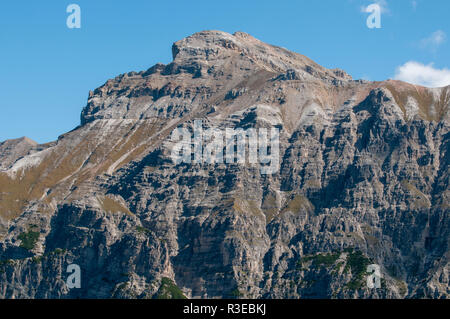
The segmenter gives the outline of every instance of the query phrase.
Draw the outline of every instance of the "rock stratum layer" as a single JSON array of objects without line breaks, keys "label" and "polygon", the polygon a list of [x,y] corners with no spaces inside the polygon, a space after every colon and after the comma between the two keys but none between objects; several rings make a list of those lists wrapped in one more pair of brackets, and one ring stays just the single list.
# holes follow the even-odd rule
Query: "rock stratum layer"
[{"label": "rock stratum layer", "polygon": [[[167,65],[158,64],[143,72],[132,72],[118,76],[91,92],[81,115],[81,126],[42,146],[26,138],[0,143],[0,298],[175,298],[183,295],[191,298],[449,298],[449,119],[450,87],[430,89],[398,81],[371,82],[353,79],[341,69],[325,69],[302,55],[264,43],[245,33],[232,34],[205,30],[173,44],[173,62]],[[191,123],[202,118],[205,127],[238,128],[277,126],[280,130],[280,169],[276,174],[262,175],[257,165],[223,164],[173,164],[166,146],[173,128]],[[381,288],[371,289],[366,286],[367,264],[378,264],[382,270]],[[74,263],[81,267],[81,288],[69,289],[66,284],[68,265]]]}]

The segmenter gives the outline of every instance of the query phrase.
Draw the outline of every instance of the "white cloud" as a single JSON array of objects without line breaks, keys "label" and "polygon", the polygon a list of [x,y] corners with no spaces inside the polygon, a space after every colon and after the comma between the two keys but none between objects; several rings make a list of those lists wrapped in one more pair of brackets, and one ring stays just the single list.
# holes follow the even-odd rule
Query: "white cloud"
[{"label": "white cloud", "polygon": [[432,63],[425,65],[419,62],[414,61],[410,61],[396,68],[395,79],[411,83],[428,87],[441,87],[450,85],[450,70],[446,68],[440,69],[434,68]]},{"label": "white cloud", "polygon": [[431,51],[436,51],[438,47],[446,41],[446,34],[443,30],[438,30],[434,32],[429,36],[421,40],[420,41],[420,46],[423,48],[427,48],[433,50]]}]

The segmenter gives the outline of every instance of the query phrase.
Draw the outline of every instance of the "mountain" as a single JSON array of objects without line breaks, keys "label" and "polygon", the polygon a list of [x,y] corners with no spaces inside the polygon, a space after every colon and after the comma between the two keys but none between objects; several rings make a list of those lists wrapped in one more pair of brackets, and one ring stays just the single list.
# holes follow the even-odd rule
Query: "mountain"
[{"label": "mountain", "polygon": [[[324,68],[302,55],[262,42],[243,32],[202,31],[172,44],[173,61],[166,65],[158,63],[146,71],[122,74],[89,93],[87,105],[82,109],[80,126],[51,143],[39,145],[27,139],[7,141],[0,145],[0,298],[174,298],[182,296],[196,298],[449,298],[449,155],[449,121],[450,87],[428,88],[392,80],[377,82],[354,80],[344,70]],[[172,158],[173,142],[171,135],[176,128],[190,129],[199,118],[205,130],[278,128],[279,132],[279,167],[274,173],[263,174],[262,163],[175,163]],[[69,289],[67,265],[78,264],[81,270],[81,288]],[[366,283],[370,263],[380,266],[381,288],[369,288]]]}]

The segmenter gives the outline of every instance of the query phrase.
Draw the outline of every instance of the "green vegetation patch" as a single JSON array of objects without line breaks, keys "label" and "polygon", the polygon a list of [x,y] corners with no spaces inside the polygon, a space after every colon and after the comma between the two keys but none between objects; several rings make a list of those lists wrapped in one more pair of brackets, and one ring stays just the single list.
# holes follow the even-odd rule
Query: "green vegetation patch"
[{"label": "green vegetation patch", "polygon": [[302,268],[304,263],[311,261],[313,266],[318,267],[323,266],[328,267],[334,264],[341,254],[337,252],[338,253],[328,253],[326,254],[320,253],[316,255],[306,256],[302,257],[297,263],[297,268]]},{"label": "green vegetation patch", "polygon": [[22,233],[18,236],[18,239],[22,241],[21,242],[20,247],[21,247],[28,250],[32,250],[35,246],[35,245],[39,238],[40,233],[39,232],[31,231],[30,229],[30,231]]},{"label": "green vegetation patch", "polygon": [[352,276],[352,280],[347,284],[347,288],[352,290],[356,290],[362,288],[364,283],[364,277],[366,274],[366,270],[368,265],[372,262],[359,250],[348,249],[346,250],[349,254],[347,259],[347,263],[345,268],[345,272],[351,271]]},{"label": "green vegetation patch", "polygon": [[336,253],[332,254],[327,254],[321,255],[323,254],[316,255],[314,259],[313,260],[314,265],[318,266],[323,265],[327,267],[328,267],[334,264],[339,257],[340,255],[339,253]]},{"label": "green vegetation patch", "polygon": [[161,281],[161,285],[157,293],[156,298],[157,299],[187,299],[182,292],[179,287],[175,285],[175,284],[170,278],[164,277],[163,277]]},{"label": "green vegetation patch", "polygon": [[236,287],[233,291],[232,290],[230,294],[233,298],[237,298],[235,299],[242,297],[243,295],[240,291],[238,287]]},{"label": "green vegetation patch", "polygon": [[[371,260],[364,255],[361,251],[348,248],[343,251],[348,253],[344,273],[351,273],[352,277],[351,281],[345,286],[351,290],[357,290],[362,288],[364,283],[364,277],[367,275],[366,270],[368,265],[372,264]],[[330,253],[320,253],[316,255],[303,256],[301,259],[297,261],[297,270],[308,270],[304,267],[309,261],[313,267],[330,267],[335,265],[331,274],[336,273],[345,264],[341,261],[336,264],[336,263],[342,253],[337,251]]]},{"label": "green vegetation patch", "polygon": [[151,235],[149,234],[151,234],[151,230],[149,230],[149,229],[142,226],[136,226],[136,231],[141,234]]}]

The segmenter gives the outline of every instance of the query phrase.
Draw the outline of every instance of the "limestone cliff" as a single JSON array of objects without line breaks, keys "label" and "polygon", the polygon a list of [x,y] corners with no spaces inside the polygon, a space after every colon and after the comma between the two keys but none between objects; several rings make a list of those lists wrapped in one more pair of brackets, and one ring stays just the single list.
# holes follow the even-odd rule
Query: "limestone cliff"
[{"label": "limestone cliff", "polygon": [[[0,298],[134,298],[175,297],[182,293],[189,298],[449,298],[449,147],[449,119],[450,87],[430,89],[397,81],[372,82],[352,79],[345,71],[326,69],[304,56],[260,41],[243,32],[203,31],[177,42],[172,46],[173,60],[169,65],[157,64],[146,71],[121,74],[90,93],[81,115],[81,125],[52,143],[39,145],[27,139],[0,143]],[[225,164],[173,164],[168,149],[171,132],[180,125],[190,125],[195,119],[202,119],[205,127],[227,128],[276,127],[280,129],[280,168],[275,174],[263,175],[256,165]],[[370,289],[365,285],[367,264],[381,265],[382,288]],[[81,267],[81,289],[68,289],[66,267],[73,262]]]}]

